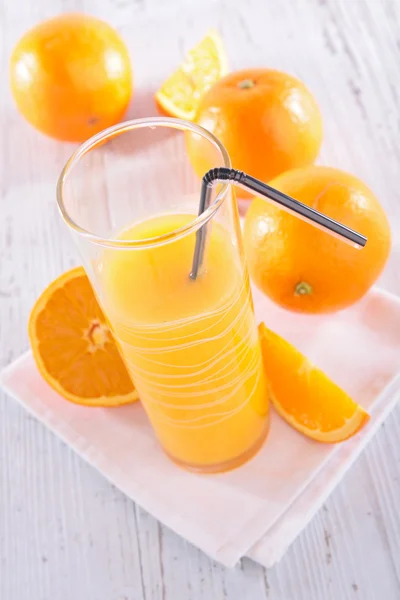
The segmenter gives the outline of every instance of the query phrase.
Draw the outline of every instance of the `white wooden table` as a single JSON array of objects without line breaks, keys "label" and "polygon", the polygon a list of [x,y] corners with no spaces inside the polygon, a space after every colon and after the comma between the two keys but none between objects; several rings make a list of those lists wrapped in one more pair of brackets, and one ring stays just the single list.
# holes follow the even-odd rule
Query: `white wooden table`
[{"label": "white wooden table", "polygon": [[[13,44],[26,29],[42,19],[67,10],[84,10],[106,19],[120,29],[131,49],[136,75],[136,94],[129,117],[156,114],[151,96],[159,83],[177,64],[183,52],[201,37],[210,25],[219,29],[225,40],[232,68],[266,66],[286,70],[302,78],[316,95],[325,119],[325,138],[321,162],[349,170],[365,180],[375,191],[392,219],[395,250],[400,236],[400,5],[399,0],[247,0],[243,1],[123,0],[5,0],[0,11],[1,86],[0,169],[0,368],[15,358],[28,347],[26,325],[29,308],[46,283],[79,260],[56,213],[53,186],[61,167],[74,148],[45,138],[25,124],[12,105],[7,83],[8,57]],[[225,570],[156,522],[87,465],[3,393],[0,402],[0,600],[242,600],[398,600],[400,596],[400,407],[396,410],[314,520],[290,549],[279,565],[268,572],[248,560],[234,570]],[[381,284],[400,295],[400,277],[390,264]],[[30,191],[43,185],[43,195],[32,198]]]}]

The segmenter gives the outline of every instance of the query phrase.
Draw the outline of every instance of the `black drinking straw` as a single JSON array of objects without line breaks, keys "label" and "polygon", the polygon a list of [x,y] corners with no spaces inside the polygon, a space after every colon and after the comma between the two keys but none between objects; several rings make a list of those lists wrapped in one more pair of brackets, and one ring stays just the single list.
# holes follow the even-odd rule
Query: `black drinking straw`
[{"label": "black drinking straw", "polygon": [[[358,248],[363,248],[367,242],[367,238],[359,233],[336,221],[308,206],[275,189],[243,172],[223,167],[212,169],[206,173],[202,180],[202,184],[198,214],[200,215],[210,206],[211,191],[214,184],[229,181],[243,188],[267,199],[287,211],[297,216],[303,220]],[[190,278],[196,280],[203,261],[207,230],[207,222],[198,231],[196,235],[196,241]]]}]

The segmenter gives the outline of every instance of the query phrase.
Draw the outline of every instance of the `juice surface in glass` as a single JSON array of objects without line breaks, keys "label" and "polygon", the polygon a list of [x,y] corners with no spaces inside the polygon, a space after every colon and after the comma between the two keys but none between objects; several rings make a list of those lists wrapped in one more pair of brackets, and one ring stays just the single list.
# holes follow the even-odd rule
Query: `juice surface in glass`
[{"label": "juice surface in glass", "polygon": [[[187,233],[173,240],[132,250],[104,250],[97,266],[101,299],[127,365],[156,434],[168,455],[181,465],[200,470],[219,470],[236,466],[249,458],[262,444],[268,428],[268,400],[257,330],[254,318],[248,275],[238,260],[239,252],[227,230],[217,222],[208,222],[207,241],[203,266],[195,282],[190,277],[196,233]],[[182,228],[194,221],[195,214],[163,214],[129,226],[123,229],[117,238],[127,240],[148,240]]]}]

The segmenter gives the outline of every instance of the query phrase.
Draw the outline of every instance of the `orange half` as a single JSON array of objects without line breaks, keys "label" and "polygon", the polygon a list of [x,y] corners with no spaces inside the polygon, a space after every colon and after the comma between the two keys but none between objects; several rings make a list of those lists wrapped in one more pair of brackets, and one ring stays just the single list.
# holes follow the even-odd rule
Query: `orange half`
[{"label": "orange half", "polygon": [[271,400],[276,410],[287,423],[308,437],[321,442],[332,443],[340,442],[352,436],[362,428],[370,418],[367,412],[355,402],[348,395],[309,360],[288,342],[278,335],[270,330],[262,323],[259,327],[259,332],[262,349],[264,366],[269,386]]},{"label": "orange half", "polygon": [[209,88],[228,72],[226,53],[221,39],[217,32],[210,30],[201,42],[189,52],[180,66],[163,84],[155,95],[155,100],[160,113],[170,116],[189,120],[193,120],[202,97]]},{"label": "orange half", "polygon": [[83,267],[78,267],[64,274],[51,283],[38,299],[32,310],[29,321],[29,335],[34,358],[40,373],[51,387],[69,401],[89,406],[117,406],[133,402],[138,399],[138,395],[130,378]]}]

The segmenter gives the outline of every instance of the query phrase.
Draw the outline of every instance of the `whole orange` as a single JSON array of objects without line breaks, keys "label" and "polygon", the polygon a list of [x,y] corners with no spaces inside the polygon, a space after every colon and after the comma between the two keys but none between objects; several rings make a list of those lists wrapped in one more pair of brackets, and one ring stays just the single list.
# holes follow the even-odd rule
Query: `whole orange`
[{"label": "whole orange", "polygon": [[[312,95],[302,82],[286,73],[267,69],[248,69],[231,73],[220,80],[205,94],[200,103],[195,121],[215,135],[227,149],[234,167],[266,182],[288,169],[312,164],[317,157],[322,140],[322,121],[319,109]],[[210,167],[210,160],[204,142],[196,135],[188,138],[188,150],[191,161],[198,175],[203,175]]]},{"label": "whole orange", "polygon": [[256,198],[250,206],[245,219],[244,234],[245,249],[250,272],[257,286],[273,300],[285,308],[306,313],[323,313],[343,309],[360,299],[369,289],[379,276],[389,255],[391,238],[389,224],[383,209],[370,189],[356,177],[334,168],[313,166],[305,168],[292,170],[269,182],[271,186],[363,234],[369,238],[364,249],[358,249],[320,230],[260,198]]},{"label": "whole orange", "polygon": [[116,30],[99,19],[84,14],[65,14],[43,22],[26,33],[18,42],[11,56],[10,67],[11,90],[19,111],[35,128],[52,137],[62,140],[79,142],[119,121],[125,112],[132,94],[132,72],[127,48]]}]

